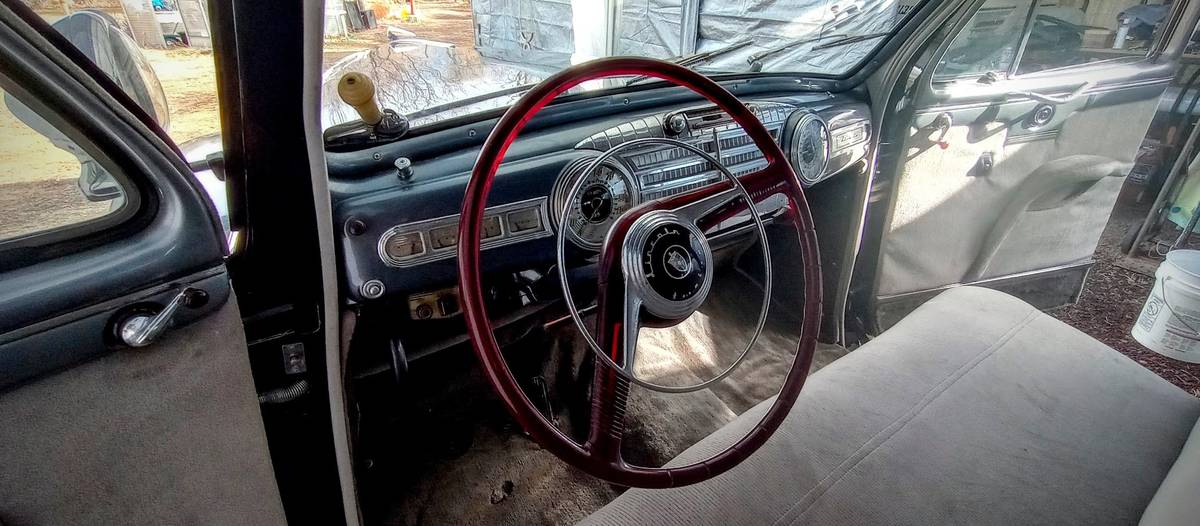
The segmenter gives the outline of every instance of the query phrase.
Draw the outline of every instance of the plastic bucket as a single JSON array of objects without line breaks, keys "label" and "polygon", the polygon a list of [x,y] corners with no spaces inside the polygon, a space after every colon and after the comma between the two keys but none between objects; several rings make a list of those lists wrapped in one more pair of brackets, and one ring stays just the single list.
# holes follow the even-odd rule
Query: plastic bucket
[{"label": "plastic bucket", "polygon": [[1151,350],[1168,357],[1191,363],[1200,363],[1200,250],[1175,250],[1170,252],[1155,273],[1156,281],[1131,332],[1134,339]]}]

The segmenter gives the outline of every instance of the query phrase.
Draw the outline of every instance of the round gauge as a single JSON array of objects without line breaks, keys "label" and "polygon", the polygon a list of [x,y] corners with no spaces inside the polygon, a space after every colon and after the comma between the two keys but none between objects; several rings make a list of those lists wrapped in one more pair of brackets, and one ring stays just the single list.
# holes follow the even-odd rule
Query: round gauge
[{"label": "round gauge", "polygon": [[568,236],[577,246],[592,250],[598,250],[607,233],[618,217],[638,203],[639,195],[631,177],[623,167],[616,163],[605,162],[592,171],[580,185],[579,189],[569,203],[565,203],[566,195],[579,180],[583,172],[592,162],[588,159],[569,166],[556,184],[553,202],[554,221],[558,220],[564,207],[568,208],[567,216]]},{"label": "round gauge", "polygon": [[787,120],[790,123],[794,123],[783,147],[788,154],[791,162],[801,180],[806,186],[814,184],[824,176],[828,161],[830,144],[828,128],[823,120],[813,113],[804,112]]}]

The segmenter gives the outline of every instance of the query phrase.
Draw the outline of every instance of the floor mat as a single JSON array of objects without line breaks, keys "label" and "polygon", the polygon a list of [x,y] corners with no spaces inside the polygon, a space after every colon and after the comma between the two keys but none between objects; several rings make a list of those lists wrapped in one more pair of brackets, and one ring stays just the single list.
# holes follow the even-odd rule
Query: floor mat
[{"label": "floor mat", "polygon": [[[405,476],[392,476],[384,497],[390,504],[380,518],[386,524],[572,524],[603,505],[624,490],[576,470],[540,448],[520,431],[473,367],[452,384],[443,386],[443,395],[423,410],[437,417],[437,424],[421,426],[437,430],[418,448],[420,458],[404,464]],[[799,322],[784,309],[774,308],[755,346],[731,375],[710,388],[686,394],[663,394],[633,385],[628,413],[628,429],[622,449],[626,460],[634,464],[659,466],[778,390],[795,353]],[[692,382],[712,377],[733,362],[751,336],[761,304],[761,288],[740,273],[730,273],[716,278],[714,291],[704,308],[678,327],[644,332],[639,344],[638,375],[662,382]],[[562,356],[585,352],[572,327],[559,337],[549,355]],[[846,353],[843,348],[822,344],[814,359],[813,372]],[[563,406],[549,408],[565,429],[571,427],[571,416]],[[573,365],[549,364],[548,371],[568,369]]]}]

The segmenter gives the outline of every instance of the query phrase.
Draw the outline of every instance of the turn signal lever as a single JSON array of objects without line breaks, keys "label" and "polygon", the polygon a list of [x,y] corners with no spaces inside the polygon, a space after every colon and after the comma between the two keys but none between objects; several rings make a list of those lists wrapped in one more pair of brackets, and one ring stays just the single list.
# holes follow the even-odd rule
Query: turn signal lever
[{"label": "turn signal lever", "polygon": [[324,137],[327,145],[368,142],[398,138],[409,130],[409,122],[405,117],[390,109],[381,109],[376,97],[376,88],[370,77],[360,72],[351,72],[343,75],[339,81],[337,87],[339,97],[357,112],[361,120],[349,122],[332,127],[325,132]]}]

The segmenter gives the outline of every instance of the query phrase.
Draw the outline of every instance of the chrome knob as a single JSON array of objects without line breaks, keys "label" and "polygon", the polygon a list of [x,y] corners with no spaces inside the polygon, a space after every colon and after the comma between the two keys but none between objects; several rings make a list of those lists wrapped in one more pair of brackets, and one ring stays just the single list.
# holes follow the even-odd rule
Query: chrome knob
[{"label": "chrome knob", "polygon": [[672,136],[682,134],[687,128],[687,119],[681,114],[676,114],[669,117],[666,123],[666,130],[667,134]]},{"label": "chrome knob", "polygon": [[117,331],[121,341],[131,347],[138,348],[150,345],[166,330],[180,306],[187,300],[189,289],[185,288],[172,298],[162,310],[155,314],[141,313],[130,316],[121,322]]}]

